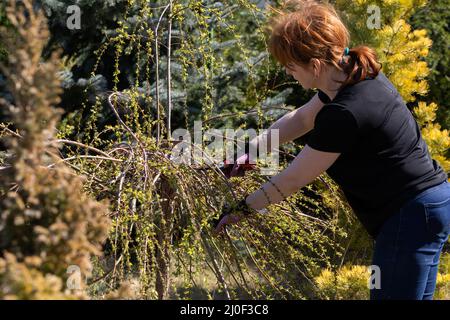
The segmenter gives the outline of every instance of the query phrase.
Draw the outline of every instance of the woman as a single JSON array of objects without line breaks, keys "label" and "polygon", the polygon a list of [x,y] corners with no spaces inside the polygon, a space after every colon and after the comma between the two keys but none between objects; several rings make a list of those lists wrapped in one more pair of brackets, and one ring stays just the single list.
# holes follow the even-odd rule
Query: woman
[{"label": "woman", "polygon": [[[383,74],[374,51],[364,45],[348,50],[349,33],[332,6],[311,1],[297,1],[288,3],[289,9],[279,13],[273,21],[269,46],[271,53],[305,89],[318,88],[318,93],[308,103],[278,120],[269,129],[279,129],[280,145],[310,132],[307,144],[288,167],[243,200],[235,210],[246,213],[262,210],[270,204],[279,202],[308,184],[325,171],[339,184],[357,216],[375,241],[373,264],[379,266],[381,274],[381,289],[371,289],[371,299],[433,299],[440,254],[450,232],[450,186],[447,175],[431,157],[415,120],[394,86]],[[215,232],[220,233],[225,225],[236,223],[243,217],[228,210],[221,218]],[[255,143],[268,143],[259,136]],[[233,173],[240,167],[236,164]]]}]

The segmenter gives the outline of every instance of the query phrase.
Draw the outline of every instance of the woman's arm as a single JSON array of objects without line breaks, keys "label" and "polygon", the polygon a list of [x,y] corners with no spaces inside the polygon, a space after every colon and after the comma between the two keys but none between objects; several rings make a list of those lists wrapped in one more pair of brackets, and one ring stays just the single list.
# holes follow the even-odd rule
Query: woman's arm
[{"label": "woman's arm", "polygon": [[[262,187],[266,192],[272,204],[277,203],[294,193],[311,182],[330,167],[339,157],[340,153],[321,152],[306,145],[289,166],[278,174],[272,177],[271,181],[277,186],[279,190],[269,182],[265,183]],[[260,189],[249,195],[246,199],[248,205],[257,210],[263,209],[268,206],[268,201],[263,191]]]},{"label": "woman's arm", "polygon": [[[311,182],[322,173],[328,169],[337,159],[341,153],[334,153],[318,151],[306,145],[289,166],[280,173],[271,179],[275,186],[269,182],[263,185],[265,192],[260,189],[250,195],[245,199],[248,205],[254,209],[259,210],[263,209],[269,205],[266,194],[270,200],[270,204],[277,203],[294,193]],[[215,236],[219,234],[223,231],[224,226],[237,223],[242,219],[242,215],[228,214],[221,218],[214,231]]]},{"label": "woman's arm", "polygon": [[317,93],[312,99],[301,107],[284,115],[270,126],[267,132],[268,136],[264,135],[265,136],[260,135],[250,142],[255,148],[257,143],[261,144],[265,142],[267,145],[267,151],[271,151],[271,146],[270,139],[266,138],[270,136],[270,130],[275,129],[279,129],[279,145],[295,140],[297,138],[302,136],[313,129],[315,116],[320,110],[324,104],[319,98]]}]

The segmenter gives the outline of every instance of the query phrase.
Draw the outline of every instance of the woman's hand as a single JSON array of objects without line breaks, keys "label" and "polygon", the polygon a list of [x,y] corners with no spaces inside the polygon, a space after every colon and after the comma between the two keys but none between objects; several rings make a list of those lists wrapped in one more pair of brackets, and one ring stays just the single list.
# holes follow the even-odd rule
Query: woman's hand
[{"label": "woman's hand", "polygon": [[252,213],[252,209],[247,205],[244,199],[238,202],[237,204],[231,205],[227,203],[223,206],[221,214],[219,218],[215,223],[215,228],[213,234],[216,236],[220,234],[224,230],[225,226],[235,224],[242,220],[244,216]]},{"label": "woman's hand", "polygon": [[256,165],[254,164],[250,164],[249,159],[249,154],[245,154],[238,158],[237,158],[234,164],[229,164],[225,162],[222,170],[223,170],[224,175],[228,178],[236,176],[243,176],[245,175],[245,171],[247,171],[255,169]]}]

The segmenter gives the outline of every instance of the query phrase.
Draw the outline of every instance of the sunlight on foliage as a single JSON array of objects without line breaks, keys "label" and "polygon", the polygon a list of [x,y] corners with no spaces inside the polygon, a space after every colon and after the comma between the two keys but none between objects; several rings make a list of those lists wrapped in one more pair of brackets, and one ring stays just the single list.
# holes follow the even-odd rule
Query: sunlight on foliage
[{"label": "sunlight on foliage", "polygon": [[432,157],[438,161],[445,171],[450,172],[450,161],[447,157],[447,154],[450,149],[450,135],[448,130],[442,130],[439,124],[435,123],[436,113],[438,107],[434,102],[428,105],[423,102],[419,102],[418,106],[414,109],[414,113],[422,131],[423,136],[427,144]]},{"label": "sunlight on foliage", "polygon": [[368,280],[370,275],[367,266],[353,265],[351,266],[345,266],[339,269],[335,273],[329,270],[323,270],[319,276],[315,278],[317,284],[324,299],[335,299],[358,300],[367,300],[369,297]]},{"label": "sunlight on foliage", "polygon": [[[432,42],[428,37],[425,30],[413,30],[406,20],[418,8],[426,4],[428,0],[357,0],[358,5],[348,6],[348,0],[336,0],[336,6],[340,8],[350,30],[353,44],[365,44],[371,46],[377,51],[380,61],[384,65],[382,70],[396,87],[406,102],[416,101],[415,94],[424,96],[428,89],[426,80],[429,70],[426,63],[422,59],[427,56]],[[376,5],[380,9],[381,29],[369,29],[366,24],[371,14],[367,12],[370,5]]]}]

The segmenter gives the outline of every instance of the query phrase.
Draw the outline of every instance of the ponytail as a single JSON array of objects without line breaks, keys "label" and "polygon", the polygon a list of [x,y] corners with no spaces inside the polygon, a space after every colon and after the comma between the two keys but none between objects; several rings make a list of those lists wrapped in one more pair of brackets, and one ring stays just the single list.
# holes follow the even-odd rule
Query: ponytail
[{"label": "ponytail", "polygon": [[382,64],[378,61],[376,53],[373,49],[367,46],[357,46],[357,47],[350,49],[348,55],[349,57],[347,61],[345,61],[345,57],[341,60],[340,65],[341,69],[349,76],[345,81],[341,82],[343,87],[354,84],[358,82],[362,81],[368,78],[373,78],[377,76],[382,68]]}]

